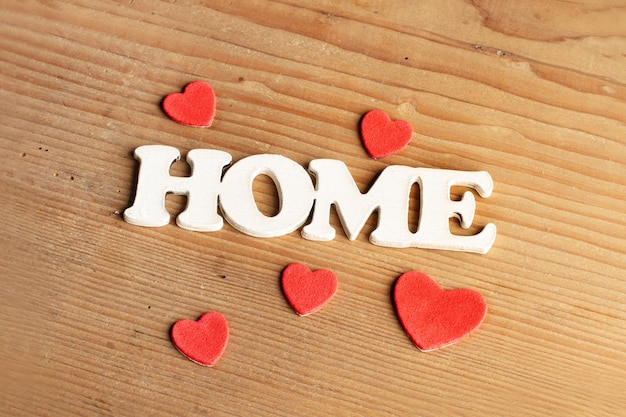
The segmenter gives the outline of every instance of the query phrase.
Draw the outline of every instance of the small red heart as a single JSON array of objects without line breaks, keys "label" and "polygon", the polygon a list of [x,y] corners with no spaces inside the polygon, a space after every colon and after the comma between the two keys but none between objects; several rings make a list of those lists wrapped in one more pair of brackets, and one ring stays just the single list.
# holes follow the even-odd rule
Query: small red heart
[{"label": "small red heart", "polygon": [[201,81],[194,81],[186,86],[182,93],[173,93],[166,96],[162,102],[162,107],[164,111],[172,120],[185,125],[196,127],[209,127],[213,121],[216,109],[215,93],[210,85]]},{"label": "small red heart", "polygon": [[469,289],[444,290],[426,274],[418,271],[413,271],[402,274],[398,279],[394,288],[394,300],[398,317],[407,334],[416,346],[423,351],[435,350],[455,343],[468,335],[481,324],[486,314],[487,307],[484,299],[480,293]]},{"label": "small red heart", "polygon": [[197,321],[191,320],[180,320],[173,325],[171,331],[171,339],[175,347],[185,356],[192,361],[205,366],[213,366],[221,357],[226,347],[229,336],[229,331],[228,324],[223,315],[217,312],[209,312],[202,315]]},{"label": "small red heart", "polygon": [[362,141],[366,150],[372,158],[376,159],[385,157],[397,153],[406,147],[411,140],[413,133],[413,128],[409,122],[402,120],[398,120],[392,121],[384,111],[380,110],[371,110],[365,114],[361,121],[360,129]]},{"label": "small red heart", "polygon": [[328,270],[319,270],[312,272],[306,265],[295,263],[286,267],[282,274],[282,289],[287,300],[298,315],[304,316],[316,312],[329,302],[337,291],[338,284],[337,279],[334,273]]}]

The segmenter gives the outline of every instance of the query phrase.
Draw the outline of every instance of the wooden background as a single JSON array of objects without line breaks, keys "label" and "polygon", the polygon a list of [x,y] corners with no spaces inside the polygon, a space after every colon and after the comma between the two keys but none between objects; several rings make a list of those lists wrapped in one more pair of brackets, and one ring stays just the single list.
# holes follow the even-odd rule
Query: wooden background
[{"label": "wooden background", "polygon": [[[604,416],[626,415],[626,67],[626,0],[523,1],[463,0],[188,1],[184,0],[64,1],[3,0],[0,4],[0,209],[0,414],[10,416]],[[344,160],[363,191],[383,168],[392,164],[464,170],[488,170],[496,183],[493,196],[478,199],[474,233],[491,221],[499,227],[495,245],[487,255],[372,246],[366,238],[375,225],[375,215],[355,242],[348,241],[333,213],[338,238],[330,242],[306,241],[296,232],[273,240],[248,237],[228,225],[215,233],[195,233],[171,225],[153,229],[125,224],[120,213],[132,203],[137,169],[132,150],[146,144],[167,144],[182,150],[209,148],[229,151],[235,160],[258,153],[279,153],[305,166],[316,157]],[[484,294],[490,308],[484,324],[466,340],[436,352],[419,352],[400,327],[390,299],[391,285],[402,272],[424,270],[445,288],[472,288]],[[196,365],[179,354],[169,340],[169,329],[178,319],[196,318],[206,311],[220,311],[230,321],[231,339],[223,358],[213,369]],[[297,317],[283,298],[279,284],[280,271],[291,261],[333,270],[339,278],[339,294],[326,308],[309,317]],[[369,159],[362,146],[357,131],[361,115],[375,107],[413,123],[415,134],[411,145],[401,154],[380,160]],[[211,83],[218,97],[216,120],[210,129],[189,128],[170,121],[159,108],[162,97],[197,79]],[[274,185],[261,177],[253,184],[260,209],[270,214],[277,209]],[[168,198],[167,206],[174,215],[185,205],[183,198]],[[172,171],[183,176],[190,170],[178,162]]]}]

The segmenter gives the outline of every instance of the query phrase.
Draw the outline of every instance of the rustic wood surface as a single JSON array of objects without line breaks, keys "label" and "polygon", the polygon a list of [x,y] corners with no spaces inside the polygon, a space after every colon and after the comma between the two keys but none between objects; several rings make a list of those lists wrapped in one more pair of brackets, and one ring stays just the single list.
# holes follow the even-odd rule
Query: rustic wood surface
[{"label": "rustic wood surface", "polygon": [[[10,416],[548,416],[614,416],[626,414],[626,0],[527,1],[463,0],[396,1],[380,0],[181,1],[3,0],[0,4],[0,185],[2,192],[0,224],[0,414]],[[488,170],[496,183],[492,197],[478,198],[474,234],[490,221],[499,227],[495,247],[486,255],[415,249],[378,248],[368,242],[375,215],[355,242],[347,240],[334,213],[335,241],[307,242],[296,232],[280,238],[260,239],[247,236],[227,225],[216,233],[196,233],[176,227],[146,228],[125,224],[120,213],[132,203],[137,167],[132,150],[146,144],[167,144],[182,150],[209,148],[229,151],[235,160],[259,153],[279,153],[305,166],[316,157],[344,160],[363,191],[383,168],[392,164],[464,170]],[[486,320],[474,334],[457,344],[434,352],[420,352],[402,331],[389,295],[396,277],[409,270],[424,270],[445,288],[471,288],[481,292],[490,306]],[[213,368],[200,367],[180,355],[169,340],[169,329],[178,319],[199,317],[205,311],[219,311],[230,321],[231,340],[221,361]],[[335,271],[339,279],[339,294],[321,312],[299,318],[285,301],[279,286],[280,271],[292,261]],[[380,160],[369,159],[360,142],[357,126],[362,115],[375,107],[414,124],[413,143],[400,154]],[[187,128],[168,119],[159,108],[163,97],[197,78],[211,83],[218,97],[216,120],[209,129]],[[254,183],[259,208],[270,215],[278,208],[273,184],[260,176]],[[171,214],[179,213],[186,202],[181,198],[167,198]],[[172,171],[184,176],[190,169],[178,162]]]}]

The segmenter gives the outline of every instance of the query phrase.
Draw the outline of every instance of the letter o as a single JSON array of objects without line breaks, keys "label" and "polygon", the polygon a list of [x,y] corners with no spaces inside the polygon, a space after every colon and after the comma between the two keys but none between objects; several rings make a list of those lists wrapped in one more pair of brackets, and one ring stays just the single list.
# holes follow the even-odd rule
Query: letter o
[{"label": "letter o", "polygon": [[[277,237],[293,232],[305,223],[310,213],[315,197],[315,191],[311,178],[305,169],[290,159],[280,155],[262,154],[247,157],[239,161],[229,168],[224,176],[220,187],[219,202],[222,212],[228,223],[241,232],[254,237]],[[258,175],[266,175],[272,179],[278,191],[279,203],[279,212],[274,217],[269,217],[260,212],[256,204],[252,188],[253,182]]]}]

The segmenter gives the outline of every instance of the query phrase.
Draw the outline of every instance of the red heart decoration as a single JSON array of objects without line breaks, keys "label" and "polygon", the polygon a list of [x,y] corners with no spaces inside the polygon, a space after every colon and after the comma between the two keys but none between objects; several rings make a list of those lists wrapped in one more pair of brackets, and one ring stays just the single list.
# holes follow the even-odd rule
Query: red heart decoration
[{"label": "red heart decoration", "polygon": [[312,272],[306,265],[295,263],[289,265],[283,270],[282,277],[282,287],[284,295],[289,303],[298,315],[304,316],[316,312],[329,302],[336,292],[338,285],[337,279],[334,273],[328,270],[319,270]]},{"label": "red heart decoration", "polygon": [[365,114],[361,121],[360,129],[362,141],[366,150],[372,158],[376,159],[381,158],[397,153],[406,147],[411,140],[413,133],[413,129],[409,122],[402,120],[398,120],[392,121],[384,111],[380,110],[371,110]]},{"label": "red heart decoration", "polygon": [[215,93],[210,85],[201,81],[194,81],[186,86],[182,93],[173,93],[168,95],[163,99],[162,106],[163,110],[172,120],[185,125],[196,127],[209,127],[213,121],[216,109]]},{"label": "red heart decoration", "polygon": [[197,321],[191,320],[180,320],[173,325],[171,331],[171,338],[174,345],[182,354],[192,361],[205,366],[213,366],[221,357],[226,347],[229,336],[229,331],[228,324],[224,316],[217,312],[209,312],[202,315]]},{"label": "red heart decoration", "polygon": [[394,288],[394,300],[398,317],[407,334],[416,346],[423,351],[435,350],[455,343],[468,335],[481,324],[486,314],[487,307],[484,299],[480,293],[469,289],[444,290],[426,274],[418,271],[412,271],[399,276]]}]

